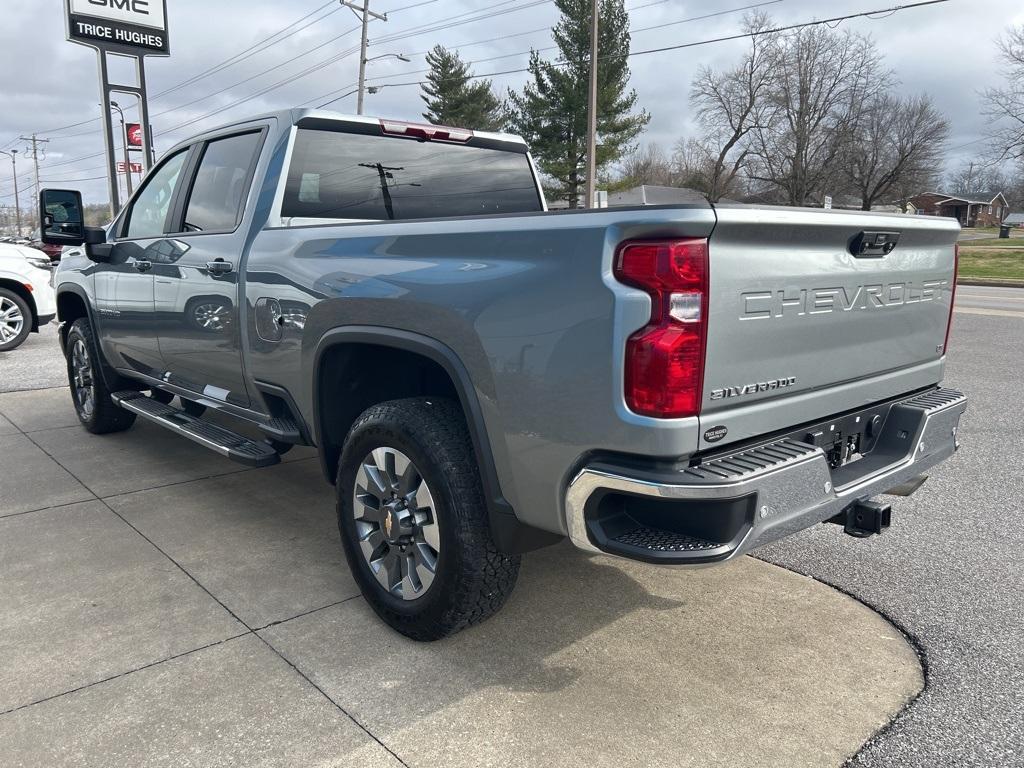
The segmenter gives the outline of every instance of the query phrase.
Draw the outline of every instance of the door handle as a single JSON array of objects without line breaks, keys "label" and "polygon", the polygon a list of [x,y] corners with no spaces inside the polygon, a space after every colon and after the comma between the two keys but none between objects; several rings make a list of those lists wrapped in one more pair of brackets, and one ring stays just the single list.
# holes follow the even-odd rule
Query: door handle
[{"label": "door handle", "polygon": [[233,263],[220,258],[216,259],[216,260],[207,262],[206,267],[209,274],[217,276],[227,274],[233,270]]},{"label": "door handle", "polygon": [[145,272],[149,271],[152,267],[152,263],[147,260],[135,260],[133,264],[135,269],[140,272]]}]

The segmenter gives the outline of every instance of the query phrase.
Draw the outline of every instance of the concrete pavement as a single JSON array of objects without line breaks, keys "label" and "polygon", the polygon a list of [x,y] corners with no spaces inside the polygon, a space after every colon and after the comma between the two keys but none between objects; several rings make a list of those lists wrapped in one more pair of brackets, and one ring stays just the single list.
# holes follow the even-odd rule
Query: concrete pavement
[{"label": "concrete pavement", "polygon": [[722,568],[693,571],[660,570],[556,547],[527,556],[518,588],[503,612],[487,623],[438,644],[413,644],[383,626],[358,596],[337,542],[332,496],[307,448],[293,450],[285,463],[265,470],[246,470],[141,421],[127,433],[94,438],[77,426],[66,388],[0,394],[0,725],[3,765],[109,765],[568,766],[838,766],[919,693],[923,680],[917,656],[899,632],[865,606],[815,581],[748,557]]}]

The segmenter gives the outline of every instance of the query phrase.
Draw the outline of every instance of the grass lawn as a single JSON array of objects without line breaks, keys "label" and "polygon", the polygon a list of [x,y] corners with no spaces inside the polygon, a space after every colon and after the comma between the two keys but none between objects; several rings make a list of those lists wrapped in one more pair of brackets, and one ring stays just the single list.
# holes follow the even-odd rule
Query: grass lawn
[{"label": "grass lawn", "polygon": [[963,228],[961,231],[961,235],[972,235],[985,234],[998,235],[999,227],[976,227],[974,228]]},{"label": "grass lawn", "polygon": [[959,277],[1004,278],[1024,280],[1024,249],[1016,250],[998,250],[992,249],[976,250],[961,245],[960,251],[959,272]]}]

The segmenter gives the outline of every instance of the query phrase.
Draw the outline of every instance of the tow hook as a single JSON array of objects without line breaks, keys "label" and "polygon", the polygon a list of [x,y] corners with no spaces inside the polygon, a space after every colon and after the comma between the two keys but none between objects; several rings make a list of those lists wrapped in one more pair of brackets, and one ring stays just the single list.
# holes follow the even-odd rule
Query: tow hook
[{"label": "tow hook", "polygon": [[879,534],[890,526],[891,520],[891,505],[869,500],[862,500],[855,503],[825,522],[842,525],[846,534],[859,538],[865,538],[874,534]]}]

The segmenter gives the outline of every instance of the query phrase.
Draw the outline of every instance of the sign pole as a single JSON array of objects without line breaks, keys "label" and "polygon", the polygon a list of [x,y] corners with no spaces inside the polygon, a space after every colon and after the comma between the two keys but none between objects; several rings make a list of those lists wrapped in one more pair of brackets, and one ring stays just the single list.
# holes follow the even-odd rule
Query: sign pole
[{"label": "sign pole", "polygon": [[106,51],[98,48],[97,52],[102,99],[102,117],[106,158],[108,170],[108,190],[110,198],[110,206],[111,218],[116,217],[120,210],[120,192],[116,167],[116,161],[110,100],[111,89],[108,78]]},{"label": "sign pole", "polygon": [[139,88],[139,110],[141,127],[143,164],[147,172],[155,165],[155,153],[152,143],[152,133],[150,129],[150,122],[145,71],[145,61],[143,56],[138,56],[137,61],[137,68]]},{"label": "sign pole", "polygon": [[[103,126],[108,174],[108,185],[112,218],[117,215],[121,207],[113,122],[110,114],[112,92],[136,95],[139,105],[142,163],[149,171],[155,160],[150,129],[144,62],[145,56],[169,56],[170,50],[167,29],[167,0],[139,0],[116,2],[112,0],[65,0],[65,18],[66,40],[97,50]],[[129,85],[110,83],[108,53],[132,60],[135,66],[135,82]],[[126,186],[131,197],[131,165],[128,153],[127,130],[125,136]]]}]

